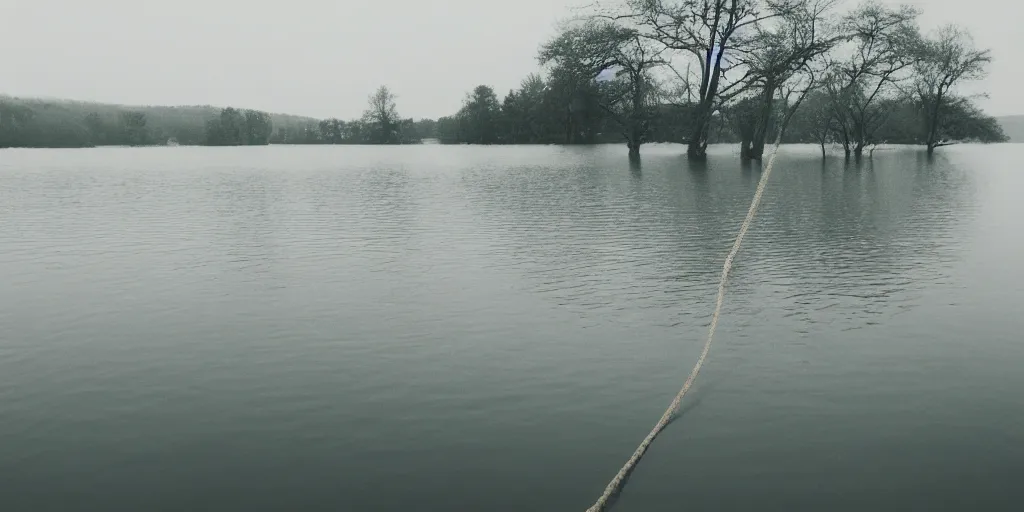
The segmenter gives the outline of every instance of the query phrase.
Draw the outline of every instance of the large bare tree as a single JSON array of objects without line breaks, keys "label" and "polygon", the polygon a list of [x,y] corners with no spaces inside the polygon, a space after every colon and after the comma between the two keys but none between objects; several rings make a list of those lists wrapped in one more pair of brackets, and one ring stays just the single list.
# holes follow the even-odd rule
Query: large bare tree
[{"label": "large bare tree", "polygon": [[363,120],[370,126],[374,133],[374,142],[387,144],[400,142],[399,137],[400,118],[398,114],[395,101],[396,97],[387,86],[381,86],[368,98],[368,107],[363,116]]},{"label": "large bare tree", "polygon": [[730,55],[738,54],[752,42],[756,26],[760,23],[788,12],[802,0],[627,0],[630,12],[617,17],[630,20],[643,36],[657,42],[667,49],[681,53],[697,63],[696,69],[690,65],[693,76],[678,74],[686,88],[685,94],[695,102],[692,132],[687,140],[689,157],[700,159],[705,158],[714,113],[724,100],[735,96],[748,82],[749,74],[732,69]]},{"label": "large bare tree", "polygon": [[838,141],[843,145],[846,156],[852,153],[859,158],[866,146],[877,142],[873,136],[886,122],[892,109],[885,106],[905,93],[901,86],[911,76],[909,72],[916,61],[920,38],[915,22],[919,12],[911,7],[890,8],[869,0],[845,15],[841,24],[847,43],[840,48],[841,55],[830,62],[830,72],[824,84],[832,99]]},{"label": "large bare tree", "polygon": [[776,18],[755,26],[755,33],[741,59],[748,69],[748,86],[756,92],[757,105],[749,119],[754,125],[746,128],[741,147],[741,158],[759,160],[763,157],[766,138],[771,127],[776,102],[782,100],[784,110],[779,117],[781,121],[776,128],[781,133],[806,94],[815,86],[819,72],[817,61],[834,47],[841,39],[829,22],[828,13],[838,0],[805,0],[787,6]]},{"label": "large bare tree", "polygon": [[954,25],[948,25],[937,30],[935,34],[923,40],[920,47],[920,56],[915,65],[915,89],[923,111],[924,119],[924,142],[930,155],[936,147],[952,144],[953,140],[947,140],[942,130],[944,113],[954,99],[951,95],[952,88],[961,81],[981,79],[985,76],[987,66],[992,60],[990,51],[976,49],[969,34]]}]

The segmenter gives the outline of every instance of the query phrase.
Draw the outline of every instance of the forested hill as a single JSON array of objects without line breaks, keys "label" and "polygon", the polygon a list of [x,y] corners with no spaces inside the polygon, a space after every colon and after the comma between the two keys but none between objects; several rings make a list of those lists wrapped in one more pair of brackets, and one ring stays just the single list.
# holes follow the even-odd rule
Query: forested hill
[{"label": "forested hill", "polygon": [[[208,125],[222,118],[222,109],[214,106],[130,106],[67,100],[22,98],[0,95],[0,147],[85,147],[101,145],[137,145],[166,144],[171,141],[184,145],[207,143]],[[269,117],[273,128],[282,132],[306,130],[310,126],[316,126],[319,121],[308,117],[270,113]]]}]

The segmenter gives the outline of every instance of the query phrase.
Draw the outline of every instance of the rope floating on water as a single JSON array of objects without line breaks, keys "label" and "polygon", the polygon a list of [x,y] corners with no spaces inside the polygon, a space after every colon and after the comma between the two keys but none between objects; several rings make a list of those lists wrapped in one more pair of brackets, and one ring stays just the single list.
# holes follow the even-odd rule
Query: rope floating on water
[{"label": "rope floating on water", "polygon": [[597,501],[586,512],[604,512],[610,504],[610,499],[620,491],[628,476],[639,462],[653,441],[665,428],[679,409],[683,398],[697,376],[709,352],[718,322],[725,293],[727,278],[745,235],[754,218],[781,144],[781,130],[774,143],[774,149],[763,172],[745,218],[732,247],[724,262],[720,279],[716,303],[709,329],[708,335],[701,354],[682,387],[658,422],[636,449],[630,458],[611,481]]}]

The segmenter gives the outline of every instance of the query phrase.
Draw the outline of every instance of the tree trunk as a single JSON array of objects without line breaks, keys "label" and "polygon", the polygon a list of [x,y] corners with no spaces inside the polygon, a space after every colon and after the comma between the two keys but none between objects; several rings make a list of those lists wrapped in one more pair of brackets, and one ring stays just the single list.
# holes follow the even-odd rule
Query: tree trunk
[{"label": "tree trunk", "polygon": [[572,115],[572,109],[570,104],[566,109],[565,132],[565,144],[572,144],[574,139],[573,134],[574,131]]},{"label": "tree trunk", "polygon": [[826,155],[825,142],[821,140],[820,145],[821,153],[823,161],[825,158],[826,160]]},{"label": "tree trunk", "polygon": [[624,133],[627,139],[627,145],[629,153],[629,158],[631,162],[638,161],[640,157],[640,148],[642,143],[643,133],[643,129],[639,120],[634,116],[629,119],[629,130]]},{"label": "tree trunk", "polygon": [[628,144],[628,157],[631,162],[638,161],[640,158],[640,144],[630,141]]},{"label": "tree trunk", "polygon": [[[746,162],[759,158],[753,153],[756,149],[756,134],[757,128],[752,124],[741,123],[739,130],[739,134],[741,139],[740,152],[741,161]],[[754,119],[749,121],[756,124],[758,120]]]},{"label": "tree trunk", "polygon": [[693,159],[705,159],[708,135],[710,126],[710,104],[701,104],[695,120],[694,129],[688,142],[687,153],[688,158]]},{"label": "tree trunk", "polygon": [[764,89],[761,111],[757,119],[757,124],[754,130],[752,144],[748,154],[750,159],[759,160],[763,158],[765,143],[771,123],[771,116],[773,107],[775,88],[771,80],[766,85]]},{"label": "tree trunk", "polygon": [[752,160],[762,160],[764,151],[765,143],[763,139],[759,140],[755,140],[752,146],[748,152],[748,158]]},{"label": "tree trunk", "polygon": [[748,150],[748,158],[752,160],[762,160],[764,152],[765,144],[764,136],[762,135],[754,139],[752,146]]},{"label": "tree trunk", "polygon": [[628,118],[629,128],[628,137],[629,161],[634,164],[639,162],[640,158],[640,147],[645,136],[647,128],[644,118],[646,114],[644,111],[644,95],[643,68],[631,70],[632,97],[632,110]]},{"label": "tree trunk", "polygon": [[926,143],[928,154],[932,154],[938,142],[938,130],[940,111],[944,92],[941,87],[940,88],[936,96],[932,101],[934,102],[929,114],[929,124]]}]

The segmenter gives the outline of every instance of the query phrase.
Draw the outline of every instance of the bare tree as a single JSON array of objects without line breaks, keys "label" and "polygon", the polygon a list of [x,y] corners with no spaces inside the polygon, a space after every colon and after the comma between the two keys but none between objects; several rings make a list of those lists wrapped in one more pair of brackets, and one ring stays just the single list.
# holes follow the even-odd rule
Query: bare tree
[{"label": "bare tree", "polygon": [[749,120],[756,124],[745,131],[750,138],[744,137],[741,149],[741,158],[760,160],[764,152],[765,142],[773,117],[773,109],[777,100],[781,100],[785,108],[777,130],[782,132],[805,95],[815,86],[817,77],[815,61],[831,50],[841,39],[828,23],[827,14],[838,0],[803,0],[795,4],[787,5],[787,9],[774,19],[757,26],[749,49],[744,52],[742,59],[749,71],[749,85],[758,91],[759,105]]},{"label": "bare tree", "polygon": [[801,0],[627,0],[631,13],[617,17],[630,20],[643,36],[659,43],[667,49],[683,53],[695,59],[699,67],[692,78],[677,73],[692,90],[685,91],[696,103],[692,133],[689,138],[687,153],[691,158],[705,158],[712,118],[723,101],[736,96],[747,83],[748,74],[739,74],[739,69],[729,77],[725,76],[732,68],[729,55],[739,51],[751,42],[750,36],[757,24],[787,12]]},{"label": "bare tree", "polygon": [[610,73],[611,77],[600,85],[599,105],[618,124],[627,143],[630,160],[638,160],[640,147],[646,140],[650,119],[653,113],[653,103],[657,98],[656,87],[650,75],[650,70],[665,63],[660,57],[660,50],[636,30],[605,20],[594,18],[585,21],[579,25],[566,27],[557,37],[542,47],[539,58],[542,64],[554,62],[561,68],[587,80],[593,80],[603,74]]},{"label": "bare tree", "polygon": [[959,81],[982,79],[986,73],[986,67],[992,60],[989,50],[979,50],[975,48],[971,36],[963,30],[953,25],[948,25],[941,28],[932,36],[923,40],[920,47],[920,58],[915,65],[915,80],[916,92],[924,113],[925,143],[929,154],[934,153],[934,148],[955,143],[945,139],[941,130],[944,112],[952,99],[950,96],[951,90]]},{"label": "bare tree", "polygon": [[803,138],[815,141],[820,147],[822,158],[826,158],[826,144],[830,142],[835,128],[831,99],[823,87],[819,87],[808,94],[797,115],[801,116],[801,124],[805,132],[800,134]]},{"label": "bare tree", "polygon": [[385,86],[381,86],[368,99],[369,106],[363,116],[364,122],[370,125],[375,132],[374,142],[387,144],[399,142],[398,132],[401,120],[397,112],[394,94]]},{"label": "bare tree", "polygon": [[852,151],[859,158],[865,147],[873,143],[874,133],[887,121],[890,110],[883,107],[884,99],[902,95],[900,85],[909,77],[908,72],[915,63],[919,36],[915,23],[919,11],[907,6],[891,9],[869,0],[844,16],[841,27],[849,43],[843,50],[848,56],[830,62],[830,77],[825,83],[832,99],[838,139],[848,157]]}]

